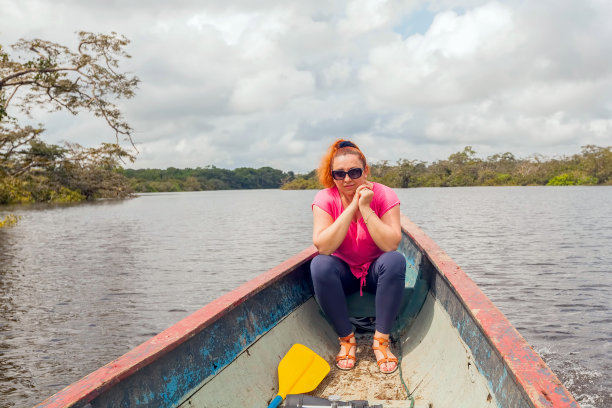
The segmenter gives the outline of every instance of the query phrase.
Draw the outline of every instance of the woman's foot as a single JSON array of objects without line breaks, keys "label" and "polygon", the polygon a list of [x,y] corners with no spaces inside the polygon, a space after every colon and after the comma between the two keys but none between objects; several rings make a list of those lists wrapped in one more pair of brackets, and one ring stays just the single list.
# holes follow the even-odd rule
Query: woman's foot
[{"label": "woman's foot", "polygon": [[373,344],[372,348],[373,348],[377,362],[379,366],[380,371],[385,374],[390,374],[396,371],[398,366],[398,361],[396,357],[390,352],[389,347],[389,335],[380,333],[381,332],[376,331],[374,337]]},{"label": "woman's foot", "polygon": [[356,346],[357,344],[355,338],[354,333],[352,333],[348,336],[339,338],[341,348],[336,358],[336,365],[339,369],[344,370],[348,370],[352,369],[355,365],[356,359],[355,355],[356,353]]}]

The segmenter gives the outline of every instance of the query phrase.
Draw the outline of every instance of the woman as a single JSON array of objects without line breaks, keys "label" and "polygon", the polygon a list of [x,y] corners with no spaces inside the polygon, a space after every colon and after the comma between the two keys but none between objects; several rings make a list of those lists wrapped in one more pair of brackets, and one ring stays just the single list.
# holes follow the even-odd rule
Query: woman
[{"label": "woman", "polygon": [[340,340],[340,351],[336,358],[336,366],[343,370],[350,370],[355,366],[356,342],[349,316],[345,296],[358,290],[376,293],[376,330],[373,341],[373,349],[381,373],[389,374],[397,370],[397,360],[389,350],[389,334],[400,307],[405,277],[405,257],[396,251],[401,238],[399,200],[394,191],[384,185],[367,181],[369,170],[365,156],[354,143],[340,139],[335,142],[323,158],[318,171],[319,180],[327,188],[318,192],[312,205],[313,217],[313,242],[320,254],[314,258],[311,264],[311,273],[317,298],[321,307],[332,323]]}]

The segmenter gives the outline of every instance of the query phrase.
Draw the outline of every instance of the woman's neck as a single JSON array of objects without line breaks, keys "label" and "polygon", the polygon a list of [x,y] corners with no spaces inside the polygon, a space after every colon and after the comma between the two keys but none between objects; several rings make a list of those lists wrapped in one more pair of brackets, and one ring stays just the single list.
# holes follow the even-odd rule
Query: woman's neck
[{"label": "woman's neck", "polygon": [[355,192],[351,195],[345,194],[341,192],[339,192],[340,195],[343,203],[346,208],[352,201],[354,197]]}]

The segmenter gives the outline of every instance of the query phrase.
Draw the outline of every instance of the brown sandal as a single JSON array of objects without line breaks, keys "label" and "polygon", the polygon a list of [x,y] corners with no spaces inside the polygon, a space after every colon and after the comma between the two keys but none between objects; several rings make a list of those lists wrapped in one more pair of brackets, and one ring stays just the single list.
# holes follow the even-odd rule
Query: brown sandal
[{"label": "brown sandal", "polygon": [[[379,367],[380,372],[384,374],[390,374],[396,371],[398,367],[398,359],[394,357],[388,357],[387,351],[389,347],[388,342],[390,340],[378,337],[374,337],[374,340],[378,341],[379,346],[372,346],[372,349],[380,351],[383,355],[382,359],[376,360]],[[384,363],[393,363],[397,363],[394,369],[390,371],[386,371],[382,370],[381,365]]]},{"label": "brown sandal", "polygon": [[[347,371],[353,369],[356,363],[356,357],[349,354],[352,348],[358,345],[355,343],[351,343],[350,340],[355,337],[353,332],[349,336],[343,337],[339,337],[340,346],[345,348],[345,354],[341,356],[336,356],[336,367],[342,370]],[[342,367],[338,365],[338,362],[345,360],[353,360],[354,362],[353,366],[349,367]]]}]

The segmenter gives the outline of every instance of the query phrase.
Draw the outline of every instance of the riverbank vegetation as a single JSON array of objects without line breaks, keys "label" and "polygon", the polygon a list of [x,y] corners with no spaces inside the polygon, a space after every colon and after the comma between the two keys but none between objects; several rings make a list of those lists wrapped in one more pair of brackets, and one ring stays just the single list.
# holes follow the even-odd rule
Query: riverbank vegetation
[{"label": "riverbank vegetation", "polygon": [[[557,158],[546,158],[540,155],[536,155],[523,159],[518,159],[511,153],[495,154],[484,159],[478,158],[476,153],[469,145],[461,151],[450,155],[448,159],[429,163],[417,160],[403,159],[392,165],[387,161],[371,164],[371,179],[396,188],[421,187],[558,185],[612,185],[612,147],[601,147],[589,145],[583,147],[581,153]],[[214,166],[208,166],[203,168],[189,169],[179,169],[171,167],[167,169],[131,169],[119,170],[120,174],[128,178],[132,189],[137,192],[168,192],[237,189],[279,188],[284,189],[321,189],[314,170],[306,174],[297,174],[266,167],[257,169],[249,168],[238,168],[234,170],[221,169]]]},{"label": "riverbank vegetation", "polygon": [[[133,97],[139,80],[134,76],[119,72],[119,60],[131,57],[123,50],[129,42],[126,38],[115,33],[108,35],[79,32],[78,44],[74,50],[59,44],[39,39],[21,40],[5,49],[0,43],[0,204],[16,204],[38,202],[71,202],[89,199],[126,197],[131,191],[127,179],[117,172],[121,165],[134,159],[133,152],[120,146],[122,141],[134,148],[131,137],[132,130],[113,101],[117,99]],[[20,112],[28,116],[37,109],[53,111],[67,111],[74,115],[86,110],[105,121],[115,134],[113,143],[102,143],[99,147],[87,148],[75,143],[66,142],[62,145],[47,144],[41,138],[44,129],[42,124],[34,126],[21,123],[14,112]]]},{"label": "riverbank vegetation", "polygon": [[0,217],[0,228],[13,226],[16,225],[20,217],[16,216],[12,214],[9,214],[3,217]]},{"label": "riverbank vegetation", "polygon": [[116,144],[104,144],[95,148],[86,148],[74,143],[68,143],[63,146],[47,144],[35,137],[25,146],[12,153],[10,159],[2,161],[0,155],[0,204],[21,204],[39,202],[65,203],[102,198],[123,198],[131,194],[131,187],[129,181],[119,173],[121,160],[125,158],[129,159],[130,155]]},{"label": "riverbank vegetation", "polygon": [[120,174],[130,179],[131,188],[136,192],[167,192],[190,191],[223,190],[234,189],[275,189],[290,181],[295,177],[293,172],[286,172],[268,167],[263,167],[258,169],[248,168],[239,168],[232,170],[223,169],[212,166],[207,166],[203,168],[189,169],[179,169],[172,167],[165,170],[159,169],[129,169],[121,170]]},{"label": "riverbank vegetation", "polygon": [[[469,145],[461,151],[450,155],[447,160],[441,160],[430,163],[418,160],[401,159],[393,165],[387,161],[371,164],[371,180],[379,182],[395,188],[426,187],[493,186],[562,185],[612,185],[612,147],[601,147],[593,145],[582,146],[582,153],[554,158],[546,158],[540,154],[521,159],[517,158],[510,152],[497,154],[484,158],[479,158],[474,150]],[[286,189],[321,189],[316,177],[316,173],[313,171],[304,175],[299,175],[280,188]]]},{"label": "riverbank vegetation", "polygon": [[[118,160],[129,155],[114,144],[107,144],[99,148],[89,149],[73,144],[66,146],[47,145],[39,140],[33,140],[19,155],[19,165],[13,168],[28,168],[27,177],[12,176],[0,178],[0,204],[40,202],[68,202],[107,197],[119,198],[128,196],[132,193],[196,191],[237,189],[321,189],[314,170],[306,174],[297,174],[267,167],[256,169],[243,167],[232,170],[218,168],[214,166],[180,169],[172,167],[165,169],[122,169]],[[387,161],[371,164],[371,180],[383,183],[395,188],[424,187],[561,185],[612,185],[612,147],[601,147],[590,145],[583,147],[580,154],[547,159],[539,154],[519,160],[510,152],[490,156],[486,158],[478,158],[476,152],[469,146],[445,159],[429,163],[417,160],[402,159],[393,165]]]}]

